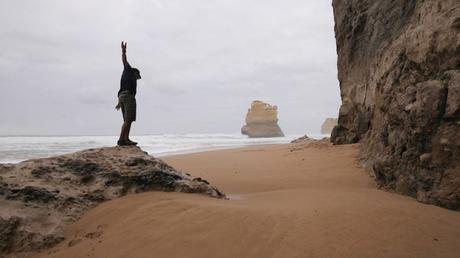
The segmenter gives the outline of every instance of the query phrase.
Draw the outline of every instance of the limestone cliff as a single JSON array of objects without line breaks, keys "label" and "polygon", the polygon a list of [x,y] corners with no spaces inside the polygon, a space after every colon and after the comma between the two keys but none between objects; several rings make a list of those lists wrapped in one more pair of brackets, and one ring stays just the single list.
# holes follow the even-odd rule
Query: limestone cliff
[{"label": "limestone cliff", "polygon": [[338,58],[338,66],[342,105],[339,112],[338,126],[334,128],[331,139],[336,144],[352,143],[361,141],[362,157],[374,172],[377,181],[382,187],[415,197],[422,202],[429,203],[460,210],[460,0],[407,0],[385,1],[359,0],[333,0]]},{"label": "limestone cliff", "polygon": [[92,149],[70,154],[49,158],[25,161],[15,165],[7,164],[0,164],[0,257],[22,257],[35,251],[47,248],[63,240],[65,226],[79,218],[85,211],[99,203],[132,193],[156,190],[195,193],[200,193],[213,197],[222,198],[226,196],[210,185],[207,181],[176,170],[164,162],[147,154],[137,147],[114,147],[108,148]]},{"label": "limestone cliff", "polygon": [[242,134],[248,135],[250,137],[280,137],[284,136],[283,132],[277,123],[278,122],[277,113],[277,106],[272,106],[269,104],[257,100],[252,102],[251,107],[248,111],[246,118],[246,125],[243,126],[241,130]]},{"label": "limestone cliff", "polygon": [[338,123],[338,119],[336,118],[326,118],[326,119],[323,123],[321,127],[321,133],[324,134],[331,134],[331,133],[333,129],[337,124]]}]

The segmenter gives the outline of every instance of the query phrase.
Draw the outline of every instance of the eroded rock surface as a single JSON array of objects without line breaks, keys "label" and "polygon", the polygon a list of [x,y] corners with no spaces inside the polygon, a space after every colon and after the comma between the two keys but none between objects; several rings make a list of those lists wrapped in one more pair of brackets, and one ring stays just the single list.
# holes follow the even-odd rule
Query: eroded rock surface
[{"label": "eroded rock surface", "polygon": [[301,137],[293,140],[291,143],[290,147],[290,151],[293,152],[306,149],[309,148],[314,148],[321,149],[328,148],[332,147],[332,142],[331,144],[330,138],[326,137],[322,139],[319,140],[311,138],[306,135],[305,135]]},{"label": "eroded rock surface", "polygon": [[453,209],[460,209],[460,27],[460,2],[456,0],[433,0],[429,1],[413,0],[379,1],[363,0],[333,0],[338,58],[338,65],[342,104],[340,109],[338,125],[334,129],[331,139],[336,144],[361,142],[361,156],[374,173],[377,181],[381,187],[414,197],[422,202],[434,204]]},{"label": "eroded rock surface", "polygon": [[0,257],[21,257],[25,255],[51,246],[64,239],[63,229],[68,224],[79,218],[85,211],[101,202],[109,200],[132,193],[157,190],[205,194],[212,197],[225,198],[224,194],[204,180],[178,171],[161,160],[148,155],[137,147],[114,147],[108,148],[91,149],[74,153],[50,158],[31,160],[14,165],[6,164],[0,164]]},{"label": "eroded rock surface", "polygon": [[280,137],[284,136],[282,131],[278,124],[278,120],[277,113],[278,113],[277,106],[272,106],[269,104],[256,100],[251,103],[251,107],[248,111],[246,118],[246,125],[243,126],[241,130],[242,134],[247,135],[254,138],[261,137]]}]

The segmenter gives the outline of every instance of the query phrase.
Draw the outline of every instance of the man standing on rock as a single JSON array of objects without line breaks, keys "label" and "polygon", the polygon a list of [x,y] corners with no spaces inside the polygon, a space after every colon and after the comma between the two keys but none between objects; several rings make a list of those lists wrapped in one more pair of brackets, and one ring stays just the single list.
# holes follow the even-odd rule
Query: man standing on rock
[{"label": "man standing on rock", "polygon": [[127,60],[126,51],[127,47],[127,43],[122,41],[121,43],[122,53],[122,58],[124,69],[121,77],[120,88],[118,92],[118,103],[116,107],[117,110],[121,109],[124,121],[122,126],[120,135],[119,139],[117,143],[119,146],[132,145],[136,145],[137,143],[130,140],[129,135],[132,122],[136,121],[136,101],[135,97],[137,88],[137,80],[141,78],[139,70],[131,67]]}]

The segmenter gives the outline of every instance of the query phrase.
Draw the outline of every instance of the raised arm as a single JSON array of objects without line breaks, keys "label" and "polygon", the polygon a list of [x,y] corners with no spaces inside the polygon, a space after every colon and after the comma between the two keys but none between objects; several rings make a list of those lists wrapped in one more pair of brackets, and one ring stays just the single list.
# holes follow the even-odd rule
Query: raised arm
[{"label": "raised arm", "polygon": [[122,52],[122,61],[125,68],[130,67],[129,63],[128,63],[126,54],[127,42],[123,42],[122,40],[121,44]]}]

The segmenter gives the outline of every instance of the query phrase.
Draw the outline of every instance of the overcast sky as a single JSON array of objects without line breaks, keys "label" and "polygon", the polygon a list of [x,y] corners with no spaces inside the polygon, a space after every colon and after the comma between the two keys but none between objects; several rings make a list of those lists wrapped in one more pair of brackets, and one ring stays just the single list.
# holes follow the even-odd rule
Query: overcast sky
[{"label": "overcast sky", "polygon": [[122,119],[121,113],[114,110],[122,70],[120,40],[128,41],[128,61],[140,70],[143,78],[138,83],[138,120],[133,126],[132,134],[183,133],[239,133],[252,100],[259,99],[278,106],[280,127],[288,134],[297,133],[318,132],[325,117],[337,117],[340,99],[336,67],[336,56],[331,1],[305,0],[119,0],[104,1],[100,0],[64,1],[60,0],[1,0],[0,5],[0,134],[53,134],[118,135]]}]

